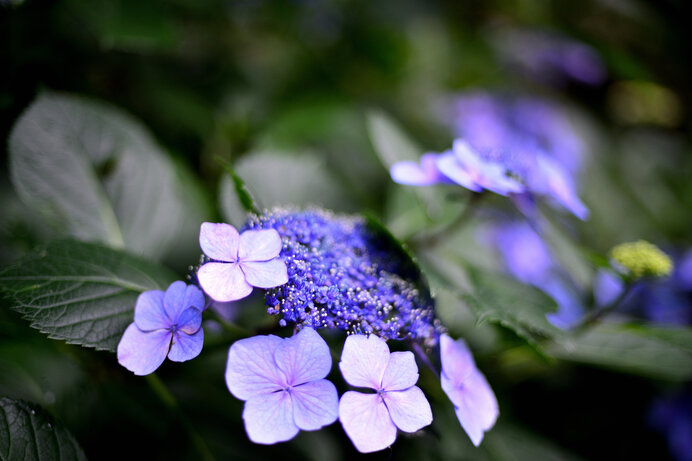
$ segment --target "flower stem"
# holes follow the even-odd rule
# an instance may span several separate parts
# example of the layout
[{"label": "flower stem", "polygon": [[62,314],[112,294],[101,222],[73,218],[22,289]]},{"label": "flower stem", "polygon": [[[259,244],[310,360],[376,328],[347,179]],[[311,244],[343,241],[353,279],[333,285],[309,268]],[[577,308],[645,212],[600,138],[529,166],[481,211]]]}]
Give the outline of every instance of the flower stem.
[{"label": "flower stem", "polygon": [[156,374],[152,373],[145,377],[151,389],[159,398],[165,406],[177,416],[187,433],[189,438],[195,446],[199,455],[199,459],[206,461],[214,461],[214,457],[202,438],[197,432],[194,427],[182,411],[175,398]]},{"label": "flower stem", "polygon": [[466,205],[455,219],[447,225],[440,229],[427,233],[411,237],[407,243],[413,248],[428,247],[435,246],[456,232],[471,218],[483,194],[472,192]]},{"label": "flower stem", "polygon": [[419,358],[433,373],[439,380],[440,374],[436,367],[432,363],[425,352],[420,346],[417,342],[412,342],[412,347],[415,353]]},{"label": "flower stem", "polygon": [[615,310],[630,293],[634,284],[630,283],[625,286],[625,287],[617,298],[609,304],[600,309],[596,309],[587,314],[573,329],[575,331],[581,331],[599,322],[605,316]]},{"label": "flower stem", "polygon": [[210,308],[205,311],[205,314],[207,316],[218,323],[222,328],[234,338],[239,338],[243,337],[250,336],[250,332],[243,328],[227,321],[217,312],[214,309]]}]

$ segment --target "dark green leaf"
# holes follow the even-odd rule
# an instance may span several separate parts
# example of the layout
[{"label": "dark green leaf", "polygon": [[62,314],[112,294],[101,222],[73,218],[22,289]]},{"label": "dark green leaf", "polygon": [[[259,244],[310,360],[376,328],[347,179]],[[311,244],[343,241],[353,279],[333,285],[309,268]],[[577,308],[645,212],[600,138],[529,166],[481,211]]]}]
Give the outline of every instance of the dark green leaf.
[{"label": "dark green leaf", "polygon": [[560,338],[548,349],[551,354],[562,359],[614,369],[619,371],[651,377],[672,380],[689,380],[692,376],[692,329],[668,329],[644,326],[617,324],[600,324],[578,335]]},{"label": "dark green leaf", "polygon": [[65,427],[39,406],[31,403],[4,398],[0,398],[0,458],[4,460],[21,460],[28,461],[39,460],[43,461],[56,460],[86,460],[85,454],[72,434]]},{"label": "dark green leaf", "polygon": [[148,290],[165,289],[176,277],[166,268],[120,251],[111,249],[98,244],[65,240],[61,240],[39,247],[19,261],[0,272],[0,290],[11,299],[13,309],[19,312],[35,327],[55,339],[63,339],[70,343],[114,351],[118,341],[128,324],[132,322],[134,306],[139,293]]},{"label": "dark green leaf", "polygon": [[564,332],[547,321],[546,314],[555,311],[556,305],[554,301],[536,288],[526,285],[500,274],[489,273],[476,269],[470,269],[468,273],[470,282],[472,286],[472,293],[463,294],[462,299],[469,303],[476,312],[478,323],[486,321],[500,324],[512,330],[518,335],[535,344],[542,339],[561,335]]},{"label": "dark green leaf", "polygon": [[193,199],[199,195],[190,191],[191,181],[181,181],[175,166],[143,126],[121,111],[108,105],[75,96],[44,92],[22,115],[12,131],[9,142],[11,177],[19,196],[28,206],[44,215],[48,221],[64,234],[84,240],[100,241],[114,247],[126,247],[131,251],[159,258],[173,248],[179,253],[184,246],[181,242],[192,242],[187,250],[198,252],[196,241],[205,206]]},{"label": "dark green leaf", "polygon": [[576,461],[580,459],[552,442],[523,429],[519,426],[501,422],[487,434],[482,446],[488,453],[491,459],[498,461],[517,461],[530,460],[553,461]]}]

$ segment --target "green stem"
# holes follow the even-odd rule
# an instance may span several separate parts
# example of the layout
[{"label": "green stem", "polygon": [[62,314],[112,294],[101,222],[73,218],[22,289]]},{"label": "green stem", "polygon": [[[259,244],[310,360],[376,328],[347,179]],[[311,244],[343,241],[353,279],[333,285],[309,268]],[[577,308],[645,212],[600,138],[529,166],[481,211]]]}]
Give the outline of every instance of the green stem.
[{"label": "green stem", "polygon": [[430,247],[435,246],[456,232],[472,217],[483,194],[472,192],[466,205],[459,215],[451,222],[447,225],[440,229],[429,233],[412,237],[407,243],[411,248]]},{"label": "green stem", "polygon": [[599,309],[596,309],[592,311],[583,318],[580,323],[573,328],[574,331],[581,331],[599,322],[605,316],[615,310],[630,293],[634,284],[628,283],[617,298],[609,304]]},{"label": "green stem", "polygon": [[245,329],[234,324],[228,322],[219,314],[213,309],[210,308],[205,311],[205,315],[215,321],[228,333],[234,338],[240,338],[250,336],[252,333]]},{"label": "green stem", "polygon": [[195,446],[199,455],[199,459],[206,461],[214,461],[214,457],[202,438],[197,432],[192,424],[182,411],[175,398],[156,374],[152,373],[145,377],[149,385],[152,390],[169,410],[176,414],[181,423],[185,429],[189,437]]},{"label": "green stem", "polygon": [[420,346],[417,342],[411,342],[413,349],[415,353],[419,358],[435,375],[439,380],[440,376],[440,373],[430,360],[427,355]]}]

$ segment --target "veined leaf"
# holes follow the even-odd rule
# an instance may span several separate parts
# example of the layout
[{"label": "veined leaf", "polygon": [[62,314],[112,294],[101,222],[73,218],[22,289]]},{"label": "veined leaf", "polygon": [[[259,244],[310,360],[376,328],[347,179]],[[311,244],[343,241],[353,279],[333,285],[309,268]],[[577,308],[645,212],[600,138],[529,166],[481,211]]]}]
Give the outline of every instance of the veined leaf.
[{"label": "veined leaf", "polygon": [[20,313],[31,322],[31,326],[47,334],[52,338],[102,350],[114,351],[121,336],[127,326],[133,319],[133,312],[137,297],[143,291],[166,288],[176,277],[166,268],[120,251],[108,248],[98,244],[67,240],[59,240],[37,248],[19,261],[0,272],[0,291],[12,299],[12,308]]},{"label": "veined leaf", "polygon": [[65,427],[39,406],[24,401],[5,398],[0,398],[0,459],[7,460],[43,461],[56,460],[87,460],[85,454],[72,434]]}]

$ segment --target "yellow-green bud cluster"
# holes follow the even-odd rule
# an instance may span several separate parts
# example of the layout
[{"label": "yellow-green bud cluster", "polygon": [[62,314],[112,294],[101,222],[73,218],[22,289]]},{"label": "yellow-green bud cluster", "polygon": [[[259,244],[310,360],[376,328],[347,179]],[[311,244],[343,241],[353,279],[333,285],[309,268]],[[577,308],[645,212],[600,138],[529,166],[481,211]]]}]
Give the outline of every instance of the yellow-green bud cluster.
[{"label": "yellow-green bud cluster", "polygon": [[626,274],[636,279],[647,276],[658,277],[663,277],[668,276],[672,272],[673,266],[670,257],[663,252],[656,246],[644,240],[640,240],[636,242],[622,243],[612,248],[610,252],[610,256],[617,268],[623,269]]}]

